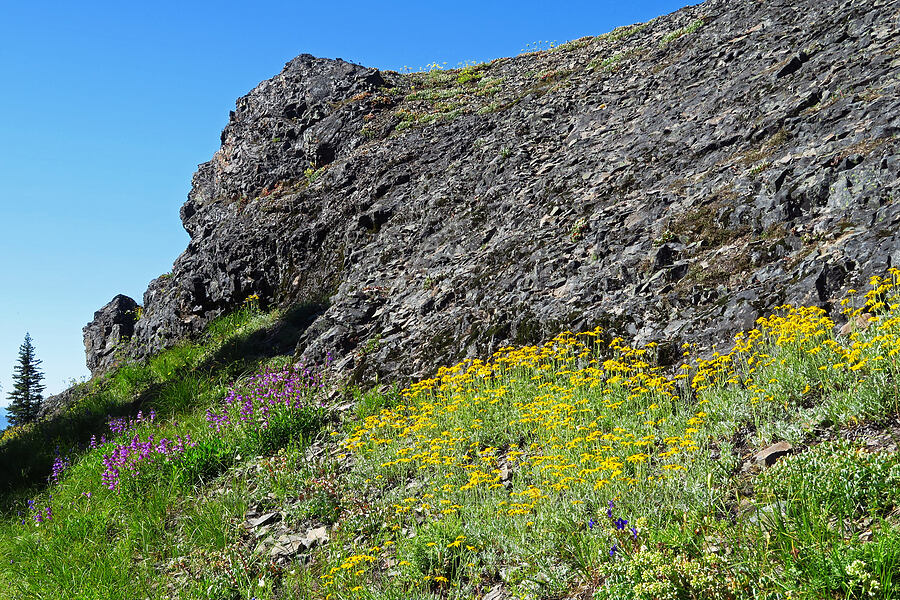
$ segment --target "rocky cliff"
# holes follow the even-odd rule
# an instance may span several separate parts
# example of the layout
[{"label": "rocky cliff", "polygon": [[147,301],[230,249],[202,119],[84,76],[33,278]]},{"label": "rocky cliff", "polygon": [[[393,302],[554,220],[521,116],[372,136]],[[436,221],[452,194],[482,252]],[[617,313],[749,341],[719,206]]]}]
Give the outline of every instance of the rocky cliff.
[{"label": "rocky cliff", "polygon": [[[195,334],[210,320],[256,294],[265,306],[310,305],[319,313],[297,342],[297,356],[312,361],[333,350],[342,369],[362,377],[418,377],[463,356],[482,356],[505,344],[537,341],[564,329],[604,328],[643,341],[707,343],[752,325],[757,316],[784,302],[831,306],[846,287],[864,287],[869,276],[900,264],[900,7],[887,0],[712,0],[663,17],[543,51],[453,70],[400,74],[302,54],[238,101],[212,160],[200,166],[180,216],[192,240],[168,274],[151,281],[125,354],[140,357]],[[89,366],[98,374],[113,361],[108,337],[124,335],[108,310],[86,327]]]}]

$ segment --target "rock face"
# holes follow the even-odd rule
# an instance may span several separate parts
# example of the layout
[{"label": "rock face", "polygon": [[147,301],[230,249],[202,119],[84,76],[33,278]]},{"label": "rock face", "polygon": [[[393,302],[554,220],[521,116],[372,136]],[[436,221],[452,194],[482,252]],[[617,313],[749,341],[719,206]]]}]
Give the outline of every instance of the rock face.
[{"label": "rock face", "polygon": [[[711,0],[655,20],[554,48],[459,70],[412,74],[381,72],[344,62],[300,56],[238,101],[214,158],[199,168],[181,217],[192,239],[170,274],[150,282],[128,352],[139,357],[196,333],[210,320],[257,293],[266,307],[315,302],[328,306],[298,340],[297,357],[315,361],[331,350],[342,369],[362,377],[412,378],[465,356],[484,356],[503,344],[536,342],[561,330],[601,326],[639,342],[711,342],[753,325],[756,318],[786,301],[832,307],[847,287],[865,288],[868,277],[900,264],[900,103],[900,14],[896,2],[875,0]],[[87,359],[96,373],[124,331],[93,324]]]},{"label": "rock face", "polygon": [[85,350],[87,359],[86,363],[92,374],[95,375],[110,367],[116,361],[116,351],[122,351],[134,333],[135,323],[138,316],[138,306],[134,300],[121,294],[116,296],[107,304],[94,314],[94,319],[83,328]]}]

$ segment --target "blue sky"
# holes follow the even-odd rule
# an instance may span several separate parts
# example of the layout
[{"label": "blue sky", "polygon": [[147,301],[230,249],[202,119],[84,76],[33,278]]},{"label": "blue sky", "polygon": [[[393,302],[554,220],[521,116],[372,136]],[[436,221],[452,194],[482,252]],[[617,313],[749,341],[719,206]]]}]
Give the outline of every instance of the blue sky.
[{"label": "blue sky", "polygon": [[0,24],[0,209],[0,406],[5,405],[18,348],[27,330],[43,363],[48,394],[63,390],[70,379],[86,376],[81,330],[97,309],[121,292],[139,301],[149,279],[167,271],[188,242],[177,215],[197,165],[213,156],[233,102],[300,52],[341,59],[384,69],[420,68],[432,62],[456,64],[518,54],[531,42],[573,40],[671,12],[687,4],[681,0],[634,0],[630,2],[561,2],[549,4],[531,1],[430,3],[408,2],[169,2],[35,2],[6,2]]}]

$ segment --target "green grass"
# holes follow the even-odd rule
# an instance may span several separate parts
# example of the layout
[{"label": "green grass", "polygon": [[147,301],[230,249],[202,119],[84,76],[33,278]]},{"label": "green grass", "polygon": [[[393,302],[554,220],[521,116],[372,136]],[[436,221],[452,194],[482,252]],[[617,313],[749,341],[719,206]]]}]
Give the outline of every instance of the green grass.
[{"label": "green grass", "polygon": [[704,23],[703,19],[697,19],[685,27],[673,31],[665,35],[660,42],[660,47],[663,47],[673,41],[685,35],[691,34],[703,27]]},{"label": "green grass", "polygon": [[610,41],[619,41],[637,34],[644,30],[650,24],[649,23],[637,24],[629,26],[625,26],[619,27],[601,37]]},{"label": "green grass", "polygon": [[[243,458],[286,451],[301,453],[323,423],[321,409],[313,408],[311,412],[272,413],[269,428],[247,427],[218,432],[209,429],[204,410],[219,405],[227,388],[222,374],[235,375],[234,363],[223,358],[241,355],[240,371],[264,365],[278,369],[291,361],[281,358],[267,359],[274,339],[291,337],[309,316],[276,312],[263,314],[249,306],[212,323],[199,344],[184,344],[158,354],[145,363],[127,363],[86,389],[80,401],[56,420],[46,421],[5,436],[0,449],[7,458],[13,451],[38,453],[37,441],[46,434],[71,443],[66,451],[73,463],[59,482],[41,493],[33,478],[7,481],[13,488],[7,495],[8,515],[0,524],[0,553],[10,561],[0,575],[5,597],[42,598],[123,598],[159,597],[166,592],[166,579],[179,569],[175,563],[183,560],[194,575],[178,583],[186,597],[233,597],[237,586],[250,583],[244,567],[222,570],[224,560],[233,565],[259,564],[251,548],[234,548],[241,543],[237,528],[223,528],[223,524],[242,517],[247,508],[246,479],[236,478],[211,497],[208,489]],[[160,416],[155,424],[145,424],[118,439],[125,442],[133,435],[158,439],[191,435],[196,444],[177,457],[152,462],[141,467],[141,475],[123,479],[115,492],[101,484],[104,467],[101,455],[112,451],[109,444],[95,450],[81,449],[80,440],[103,431],[107,415],[132,414],[135,408],[154,409]],[[36,522],[31,513],[43,511],[52,506],[53,519]],[[22,500],[25,496],[34,498],[33,510]]]},{"label": "green grass", "polygon": [[[900,351],[900,306],[894,274],[874,281],[871,293],[849,300],[851,315],[875,314],[870,326],[840,338],[820,310],[783,308],[737,340],[731,352],[700,359],[687,347],[681,361],[667,370],[653,365],[654,347],[633,348],[600,332],[561,335],[543,347],[507,348],[485,361],[464,361],[406,389],[343,390],[355,399],[355,409],[334,415],[321,407],[322,395],[310,396],[305,409],[273,414],[266,429],[239,419],[240,403],[222,404],[230,389],[246,398],[266,393],[256,372],[288,366],[291,358],[262,352],[277,340],[288,349],[290,332],[309,320],[309,309],[290,317],[251,310],[216,321],[198,341],[171,349],[144,363],[124,365],[88,390],[79,405],[62,417],[75,440],[103,428],[105,411],[123,415],[154,408],[159,416],[118,440],[189,436],[195,444],[167,458],[156,457],[112,491],[102,485],[103,457],[113,446],[66,451],[73,464],[46,490],[20,485],[5,496],[10,508],[0,525],[0,554],[12,561],[0,571],[0,587],[9,598],[480,598],[494,588],[520,598],[724,598],[896,598],[900,590],[900,457],[844,438],[849,431],[877,431],[888,441],[898,418],[895,357]],[[271,557],[264,533],[248,531],[243,524],[249,511],[279,513],[278,530],[299,533],[325,525],[330,542],[282,562]],[[767,469],[753,464],[753,453],[777,440],[789,440],[795,451]],[[63,440],[63,425],[46,423],[3,439],[2,453],[51,432]],[[229,412],[232,421],[218,431],[210,426],[209,417]],[[37,522],[31,514],[52,507],[53,520]]]},{"label": "green grass", "polygon": [[613,73],[619,70],[624,60],[641,55],[646,51],[644,48],[636,48],[626,51],[617,53],[603,59],[595,59],[588,64],[588,68],[596,70],[601,69],[607,72]]},{"label": "green grass", "polygon": [[154,409],[164,418],[190,415],[199,406],[207,406],[213,399],[221,397],[230,383],[243,375],[253,372],[274,355],[292,353],[298,333],[322,307],[318,304],[301,305],[290,311],[264,313],[249,304],[236,311],[214,320],[197,342],[185,342],[153,356],[149,361],[127,362],[101,377],[78,386],[78,400],[55,419],[39,421],[22,428],[7,430],[0,444],[0,513],[9,514],[22,499],[42,488],[57,452],[67,455],[87,445],[91,434],[100,435],[105,429],[107,418],[133,414],[138,410]]},{"label": "green grass", "polygon": [[464,114],[486,114],[500,109],[503,105],[490,99],[503,91],[504,78],[489,75],[490,63],[468,63],[457,69],[445,69],[435,64],[429,70],[409,74],[411,89],[405,96],[406,104],[394,111],[394,115],[400,119],[394,130],[401,132],[407,129],[432,123],[449,122]]}]

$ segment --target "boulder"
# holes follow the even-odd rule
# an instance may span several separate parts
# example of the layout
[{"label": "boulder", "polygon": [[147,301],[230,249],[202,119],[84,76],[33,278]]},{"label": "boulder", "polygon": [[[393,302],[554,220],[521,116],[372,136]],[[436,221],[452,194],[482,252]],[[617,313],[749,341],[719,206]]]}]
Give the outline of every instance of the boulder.
[{"label": "boulder", "polygon": [[115,363],[118,351],[124,351],[124,344],[130,340],[134,332],[135,322],[138,317],[138,305],[132,298],[119,294],[114,297],[111,301],[99,310],[95,312],[93,320],[83,328],[84,342],[86,357],[86,364],[93,375],[105,370]]},{"label": "boulder", "polygon": [[754,460],[757,465],[768,467],[773,465],[780,458],[793,452],[792,444],[782,441],[770,445],[760,451],[754,456]]}]

